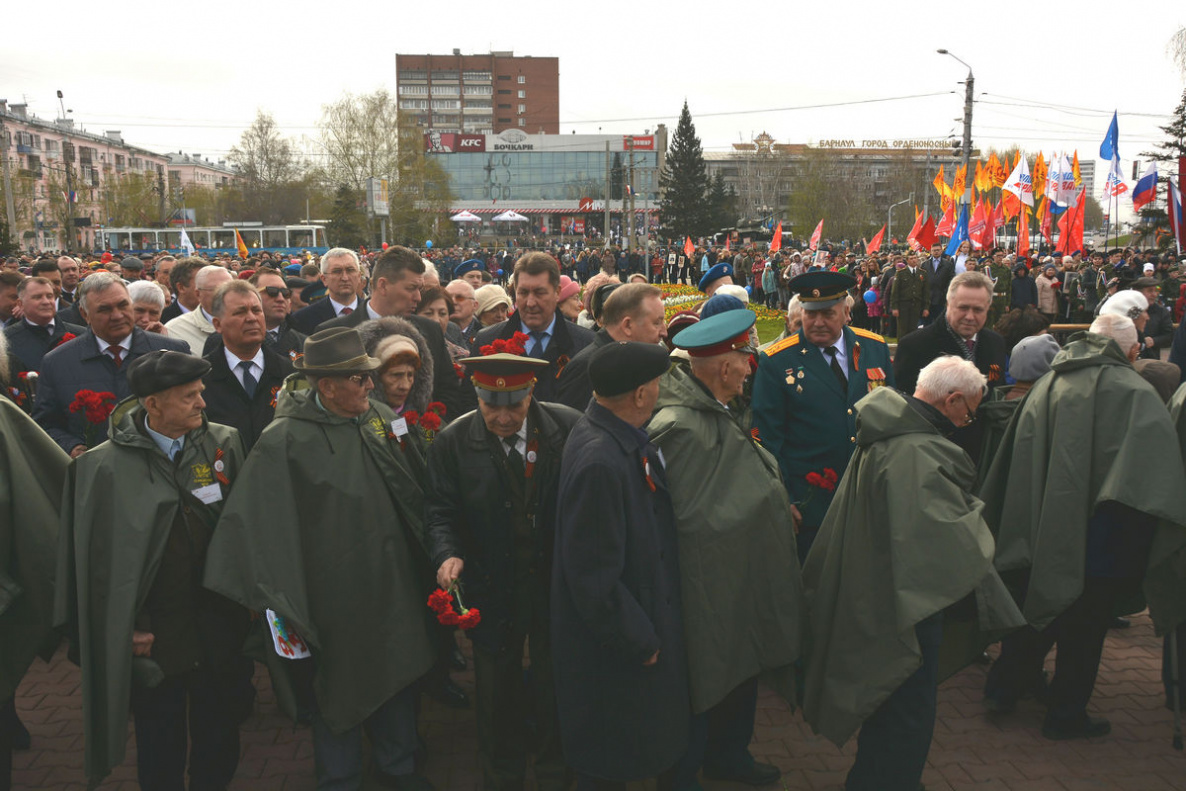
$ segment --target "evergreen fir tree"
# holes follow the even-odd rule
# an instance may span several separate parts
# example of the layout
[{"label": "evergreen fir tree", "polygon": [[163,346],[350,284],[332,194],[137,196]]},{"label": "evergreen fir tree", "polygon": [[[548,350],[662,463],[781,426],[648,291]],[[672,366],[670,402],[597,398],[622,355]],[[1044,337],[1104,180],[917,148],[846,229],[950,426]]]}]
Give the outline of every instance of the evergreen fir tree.
[{"label": "evergreen fir tree", "polygon": [[701,141],[697,136],[686,100],[660,177],[661,197],[659,203],[660,223],[663,234],[671,239],[679,239],[685,236],[698,237],[712,232],[712,209],[709,198],[710,185],[706,170]]},{"label": "evergreen fir tree", "polygon": [[1156,246],[1164,250],[1174,245],[1169,226],[1169,220],[1165,204],[1166,186],[1167,178],[1176,175],[1179,158],[1186,156],[1186,91],[1184,91],[1180,102],[1174,111],[1169,124],[1159,127],[1166,135],[1166,140],[1159,145],[1157,150],[1142,152],[1142,156],[1160,163],[1169,163],[1170,167],[1164,170],[1159,168],[1156,199],[1141,210],[1137,235],[1148,241],[1156,240]]}]

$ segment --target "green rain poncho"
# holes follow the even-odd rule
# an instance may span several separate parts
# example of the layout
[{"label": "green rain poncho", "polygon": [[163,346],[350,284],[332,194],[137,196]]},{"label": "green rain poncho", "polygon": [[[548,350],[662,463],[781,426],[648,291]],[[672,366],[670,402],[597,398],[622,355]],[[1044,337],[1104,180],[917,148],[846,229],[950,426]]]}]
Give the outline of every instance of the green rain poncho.
[{"label": "green rain poncho", "polygon": [[810,613],[811,637],[806,668],[804,715],[817,733],[842,746],[876,708],[922,664],[914,626],[939,611],[945,611],[940,673],[945,676],[972,658],[974,650],[1024,622],[992,566],[993,539],[982,516],[983,504],[969,492],[976,474],[965,452],[946,439],[895,390],[880,387],[857,403],[857,447],[803,569],[804,583]]},{"label": "green rain poncho", "polygon": [[372,401],[369,411],[356,420],[324,412],[299,374],[287,379],[273,420],[253,447],[209,547],[205,586],[259,613],[270,607],[310,644],[316,668],[312,686],[322,718],[338,734],[360,724],[382,704],[425,673],[434,659],[427,627],[427,584],[421,575],[423,492],[389,428],[394,416],[386,406]]}]

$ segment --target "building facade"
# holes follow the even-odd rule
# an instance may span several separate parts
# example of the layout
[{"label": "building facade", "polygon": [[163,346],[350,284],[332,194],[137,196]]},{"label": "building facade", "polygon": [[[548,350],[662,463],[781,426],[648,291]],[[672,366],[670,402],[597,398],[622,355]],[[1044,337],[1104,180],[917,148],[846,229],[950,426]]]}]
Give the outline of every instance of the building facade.
[{"label": "building facade", "polygon": [[495,134],[441,132],[433,130],[424,134],[425,153],[448,174],[453,197],[451,213],[467,211],[482,218],[484,226],[489,226],[493,217],[511,210],[529,219],[522,226],[533,233],[582,235],[593,230],[591,214],[601,218],[608,203],[612,228],[624,233],[630,222],[624,222],[623,213],[634,213],[633,229],[643,230],[654,226],[657,213],[659,174],[667,146],[667,131],[663,126],[641,135],[530,135],[514,128]]},{"label": "building facade", "polygon": [[396,83],[400,111],[424,129],[446,133],[495,134],[514,128],[530,134],[559,134],[558,97],[558,57],[517,56],[508,51],[477,55],[463,55],[456,48],[451,55],[396,54]]},{"label": "building facade", "polygon": [[105,223],[137,219],[159,221],[165,214],[168,195],[167,170],[169,157],[127,144],[118,130],[99,135],[75,129],[71,119],[43,120],[27,112],[25,104],[10,104],[0,99],[0,150],[5,172],[5,212],[10,199],[15,222],[10,232],[14,241],[24,250],[94,250],[97,229]]},{"label": "building facade", "polygon": [[168,181],[174,189],[179,187],[183,189],[193,187],[209,189],[220,189],[231,185],[238,177],[238,172],[222,160],[215,162],[201,157],[180,152],[167,154],[168,162]]}]

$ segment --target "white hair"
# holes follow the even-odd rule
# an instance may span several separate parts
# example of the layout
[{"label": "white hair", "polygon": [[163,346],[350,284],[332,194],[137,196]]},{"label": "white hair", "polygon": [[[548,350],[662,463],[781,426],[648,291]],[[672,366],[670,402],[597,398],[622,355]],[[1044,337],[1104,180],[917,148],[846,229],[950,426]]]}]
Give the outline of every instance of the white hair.
[{"label": "white hair", "polygon": [[344,257],[348,257],[355,265],[359,265],[359,259],[357,254],[352,250],[348,248],[337,247],[329,250],[321,256],[320,265],[321,272],[324,273],[328,271],[330,259]]},{"label": "white hair", "polygon": [[749,294],[744,287],[734,284],[729,284],[717,288],[713,295],[722,294],[732,296],[740,300],[744,304],[749,304],[750,300]]},{"label": "white hair", "polygon": [[981,394],[988,381],[972,362],[952,355],[944,355],[932,361],[920,371],[917,381],[915,396],[927,401],[918,394],[922,393],[937,399],[942,399],[953,392],[969,396]]},{"label": "white hair", "polygon": [[100,294],[115,286],[123,287],[126,292],[127,284],[119,276],[109,272],[102,272],[89,275],[80,282],[78,296],[83,310],[89,310],[89,298],[91,294]]},{"label": "white hair", "polygon": [[425,266],[425,270],[423,274],[426,278],[429,277],[436,278],[439,282],[439,274],[433,262],[429,259],[425,258],[421,258],[421,260]]},{"label": "white hair", "polygon": [[[465,280],[459,278],[451,281],[446,285],[444,290],[448,293],[452,295],[457,291],[461,291],[462,298],[474,298],[474,290],[472,284]],[[452,288],[457,285],[456,289]]]},{"label": "white hair", "polygon": [[1122,351],[1126,354],[1139,342],[1136,327],[1133,321],[1126,316],[1114,313],[1106,314],[1101,312],[1091,325],[1088,331],[1110,338],[1116,342]]},{"label": "white hair", "polygon": [[962,287],[975,289],[979,288],[983,289],[992,297],[994,289],[992,280],[981,272],[971,271],[965,271],[955,276],[950,283],[947,292],[947,300],[951,303],[958,288]]},{"label": "white hair", "polygon": [[134,282],[128,286],[129,296],[133,304],[140,303],[150,304],[162,310],[165,305],[164,293],[155,281],[146,281],[142,280]]},{"label": "white hair", "polygon": [[802,303],[799,294],[795,293],[788,303],[786,314],[787,318],[796,320],[800,319],[803,309]]},{"label": "white hair", "polygon": [[226,272],[230,274],[228,270],[216,265],[207,265],[198,270],[194,277],[194,286],[198,289],[204,289],[209,278],[217,272]]}]

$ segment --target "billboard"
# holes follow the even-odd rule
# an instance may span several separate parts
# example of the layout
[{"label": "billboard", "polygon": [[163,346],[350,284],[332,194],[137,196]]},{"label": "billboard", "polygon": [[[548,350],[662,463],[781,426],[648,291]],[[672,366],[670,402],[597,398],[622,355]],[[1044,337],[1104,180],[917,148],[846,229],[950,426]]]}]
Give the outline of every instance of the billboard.
[{"label": "billboard", "polygon": [[426,153],[459,153],[472,152],[481,153],[486,151],[486,135],[477,134],[446,133],[431,131],[424,135],[424,144]]},{"label": "billboard", "polygon": [[374,216],[389,216],[388,181],[385,179],[367,178],[366,203],[367,208]]}]

